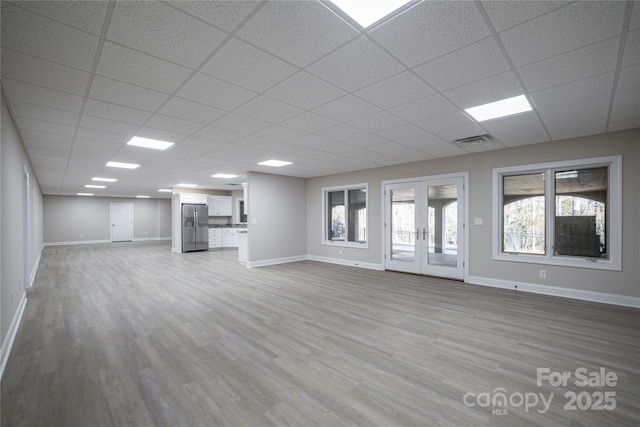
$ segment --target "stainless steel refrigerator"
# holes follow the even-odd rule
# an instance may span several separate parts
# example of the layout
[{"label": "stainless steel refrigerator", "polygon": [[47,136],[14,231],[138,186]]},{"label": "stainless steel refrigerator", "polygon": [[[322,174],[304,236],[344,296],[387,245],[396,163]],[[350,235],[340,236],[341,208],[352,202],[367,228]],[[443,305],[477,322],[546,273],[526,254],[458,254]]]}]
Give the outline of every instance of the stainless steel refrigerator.
[{"label": "stainless steel refrigerator", "polygon": [[182,204],[182,252],[208,250],[208,207],[204,204]]}]

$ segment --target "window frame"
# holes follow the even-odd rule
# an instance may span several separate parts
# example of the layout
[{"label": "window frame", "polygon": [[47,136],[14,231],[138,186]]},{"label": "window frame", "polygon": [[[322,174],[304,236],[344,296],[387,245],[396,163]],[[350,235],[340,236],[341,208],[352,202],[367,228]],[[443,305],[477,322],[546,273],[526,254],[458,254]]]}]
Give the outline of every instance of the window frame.
[{"label": "window frame", "polygon": [[[321,216],[322,220],[322,244],[330,246],[358,248],[363,249],[369,249],[370,230],[369,223],[369,196],[368,183],[359,183],[355,184],[326,187],[322,187],[321,192],[322,202],[321,206],[322,212]],[[367,229],[364,242],[348,241],[349,218],[349,201],[348,192],[351,190],[365,190],[366,195],[365,198],[366,217]],[[345,199],[345,240],[330,240],[328,237],[329,230],[328,193],[343,191]]]},{"label": "window frame", "polygon": [[[506,167],[493,169],[492,179],[493,233],[492,252],[493,260],[515,262],[618,271],[622,271],[622,155],[609,156]],[[607,194],[608,199],[607,212],[607,250],[608,258],[585,257],[565,255],[555,255],[553,250],[555,235],[555,179],[554,172],[565,168],[578,169],[596,168],[598,167],[608,167],[609,172]],[[518,175],[543,172],[545,176],[544,196],[545,200],[545,254],[532,254],[508,252],[502,252],[503,230],[503,176]]]}]

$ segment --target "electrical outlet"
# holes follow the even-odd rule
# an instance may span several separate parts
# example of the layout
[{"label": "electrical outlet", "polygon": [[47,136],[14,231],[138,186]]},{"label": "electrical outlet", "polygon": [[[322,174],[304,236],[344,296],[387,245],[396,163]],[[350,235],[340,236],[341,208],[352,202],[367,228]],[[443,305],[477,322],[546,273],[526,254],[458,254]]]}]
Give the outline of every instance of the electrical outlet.
[{"label": "electrical outlet", "polygon": [[343,253],[342,249],[339,249],[339,255],[342,255]]},{"label": "electrical outlet", "polygon": [[84,237],[83,233],[81,233],[80,236],[81,238]]},{"label": "electrical outlet", "polygon": [[546,270],[541,270],[543,269],[539,270],[539,278],[541,278],[546,279],[547,275],[546,274]]}]

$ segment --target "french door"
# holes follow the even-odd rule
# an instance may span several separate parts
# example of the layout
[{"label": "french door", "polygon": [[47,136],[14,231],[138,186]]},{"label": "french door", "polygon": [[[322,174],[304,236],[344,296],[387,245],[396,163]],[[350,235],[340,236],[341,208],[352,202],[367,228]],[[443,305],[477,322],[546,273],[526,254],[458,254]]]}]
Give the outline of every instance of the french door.
[{"label": "french door", "polygon": [[464,279],[464,256],[465,244],[464,221],[464,178],[460,176],[441,178],[427,178],[416,181],[397,182],[385,184],[385,269],[458,279]]}]

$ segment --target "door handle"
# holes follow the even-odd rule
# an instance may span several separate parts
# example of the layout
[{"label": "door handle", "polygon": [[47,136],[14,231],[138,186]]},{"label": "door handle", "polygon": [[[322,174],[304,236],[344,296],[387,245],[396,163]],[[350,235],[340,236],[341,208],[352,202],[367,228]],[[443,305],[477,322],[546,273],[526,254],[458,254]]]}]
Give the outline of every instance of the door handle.
[{"label": "door handle", "polygon": [[419,228],[416,228],[416,233],[415,240],[418,241],[419,239]]},{"label": "door handle", "polygon": [[423,240],[426,240],[426,230],[427,229],[423,228]]}]

